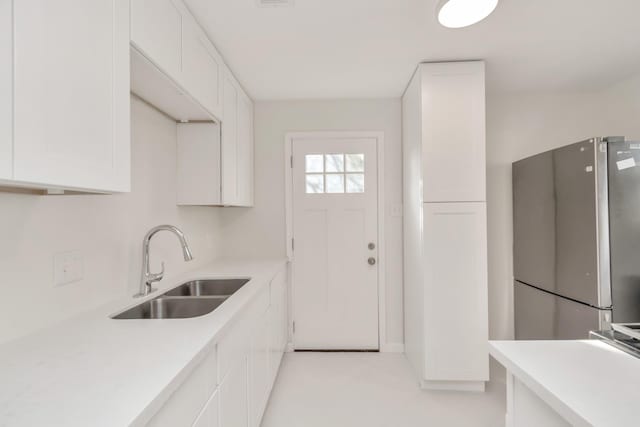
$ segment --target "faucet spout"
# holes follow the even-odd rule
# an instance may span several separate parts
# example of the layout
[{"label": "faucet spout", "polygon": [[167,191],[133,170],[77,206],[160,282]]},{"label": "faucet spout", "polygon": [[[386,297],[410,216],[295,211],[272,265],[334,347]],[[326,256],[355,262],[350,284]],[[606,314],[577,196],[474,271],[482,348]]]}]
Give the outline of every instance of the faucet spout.
[{"label": "faucet spout", "polygon": [[143,240],[143,267],[139,293],[133,296],[138,297],[145,296],[154,291],[152,284],[162,279],[164,274],[164,263],[162,263],[162,270],[158,273],[151,273],[150,269],[149,254],[150,241],[155,234],[161,231],[169,231],[176,235],[180,242],[182,249],[184,261],[190,261],[194,259],[183,232],[175,226],[169,225],[159,225],[148,231]]}]

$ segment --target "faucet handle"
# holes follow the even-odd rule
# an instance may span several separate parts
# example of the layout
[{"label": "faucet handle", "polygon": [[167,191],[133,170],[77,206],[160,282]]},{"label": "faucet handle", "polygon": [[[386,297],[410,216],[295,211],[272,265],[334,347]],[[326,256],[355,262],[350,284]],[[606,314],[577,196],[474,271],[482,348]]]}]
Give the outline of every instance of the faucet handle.
[{"label": "faucet handle", "polygon": [[161,271],[157,273],[153,273],[149,274],[149,276],[147,280],[147,283],[151,283],[159,281],[163,278],[165,270],[165,264],[163,260],[161,263]]}]

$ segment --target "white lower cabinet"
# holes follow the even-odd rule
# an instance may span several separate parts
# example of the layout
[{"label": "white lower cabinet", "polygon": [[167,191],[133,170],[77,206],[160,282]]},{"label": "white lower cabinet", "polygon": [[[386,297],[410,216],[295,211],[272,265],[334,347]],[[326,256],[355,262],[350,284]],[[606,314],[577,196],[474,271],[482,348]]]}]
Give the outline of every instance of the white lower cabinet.
[{"label": "white lower cabinet", "polygon": [[153,417],[147,425],[149,427],[165,427],[188,426],[193,423],[211,395],[215,391],[217,384],[217,377],[216,373],[218,364],[216,350],[212,349],[179,386],[161,408]]},{"label": "white lower cabinet", "polygon": [[210,398],[194,423],[192,427],[220,427],[219,414],[219,393],[217,390]]},{"label": "white lower cabinet", "polygon": [[[425,359],[424,380],[431,381],[483,382],[489,380],[488,330],[486,203],[482,202],[472,203],[424,203],[424,281],[425,351],[427,355]],[[444,300],[454,304],[442,304]]]},{"label": "white lower cabinet", "polygon": [[249,427],[259,427],[269,395],[271,378],[269,354],[270,318],[270,309],[261,316],[258,328],[254,330],[251,342],[251,349],[249,357],[250,387],[249,406],[249,414],[250,418],[249,423]]},{"label": "white lower cabinet", "polygon": [[220,386],[220,427],[248,427],[248,377],[247,356],[243,355],[223,380]]},{"label": "white lower cabinet", "polygon": [[287,315],[286,270],[284,266],[247,304],[226,328],[222,335],[211,344],[211,349],[173,392],[169,398],[148,423],[147,427],[177,427],[182,426],[205,427],[259,427],[274,383],[287,342]]}]

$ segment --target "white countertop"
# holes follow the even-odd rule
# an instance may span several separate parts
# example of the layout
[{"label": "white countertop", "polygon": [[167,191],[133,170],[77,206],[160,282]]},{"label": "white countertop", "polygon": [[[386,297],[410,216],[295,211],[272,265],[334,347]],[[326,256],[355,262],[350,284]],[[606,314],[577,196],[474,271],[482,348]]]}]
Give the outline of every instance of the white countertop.
[{"label": "white countertop", "polygon": [[636,426],[639,422],[638,405],[640,401],[640,360],[603,342],[595,340],[584,340],[580,341],[490,341],[490,354],[504,366],[516,377],[574,426]]},{"label": "white countertop", "polygon": [[[286,263],[284,259],[253,261],[219,260],[193,271],[156,284],[159,290],[148,297],[139,299],[127,298],[57,324],[46,329],[0,346],[0,426],[44,426],[113,427],[144,424],[159,408],[174,389],[207,352],[212,341],[238,312],[276,273]],[[113,320],[109,316],[157,296],[166,290],[192,278],[251,277],[250,281],[218,308],[205,316],[188,319],[146,320]]]}]

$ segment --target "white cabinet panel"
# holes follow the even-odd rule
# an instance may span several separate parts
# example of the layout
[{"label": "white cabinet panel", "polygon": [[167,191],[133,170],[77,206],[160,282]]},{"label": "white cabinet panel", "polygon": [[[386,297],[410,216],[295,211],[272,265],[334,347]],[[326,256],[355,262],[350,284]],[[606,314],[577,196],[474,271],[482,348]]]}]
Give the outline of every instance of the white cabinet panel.
[{"label": "white cabinet panel", "polygon": [[253,333],[249,358],[249,405],[250,427],[259,427],[267,401],[271,382],[269,353],[271,309],[270,309],[259,318]]},{"label": "white cabinet panel", "polygon": [[458,381],[488,381],[488,325],[486,203],[424,203],[424,220],[425,310],[427,317],[425,324],[426,347],[425,370],[427,380]]},{"label": "white cabinet panel", "polygon": [[12,178],[13,172],[13,135],[12,131],[13,123],[13,100],[12,95],[13,73],[13,34],[12,11],[12,0],[0,0],[0,179],[8,179]]},{"label": "white cabinet panel", "polygon": [[88,2],[81,0],[34,0],[14,2],[15,56],[14,103],[14,179],[53,186],[113,191],[128,191],[130,183],[129,78],[129,0],[99,0]]},{"label": "white cabinet panel", "polygon": [[287,312],[286,273],[284,269],[272,280],[271,284],[270,331],[270,368],[270,382],[275,381],[282,358],[287,342]]},{"label": "white cabinet panel", "polygon": [[186,89],[213,115],[217,117],[221,117],[221,102],[222,94],[220,88],[223,66],[222,60],[209,41],[201,32],[196,23],[186,19],[183,31],[182,81]]},{"label": "white cabinet panel", "polygon": [[247,356],[245,355],[238,359],[236,364],[227,375],[221,384],[219,389],[220,397],[220,427],[248,427],[248,409],[247,368]]},{"label": "white cabinet panel", "polygon": [[222,125],[222,196],[223,204],[228,205],[234,205],[238,203],[238,100],[238,90],[234,80],[230,74],[226,74],[224,78],[223,87],[223,115],[224,119]]},{"label": "white cabinet panel", "polygon": [[217,381],[216,377],[217,359],[215,350],[212,350],[204,359],[189,375],[179,387],[173,393],[162,407],[147,424],[147,427],[164,427],[187,426],[194,422],[215,389]]},{"label": "white cabinet panel", "polygon": [[172,0],[131,0],[131,41],[135,46],[173,78],[177,79],[181,71],[182,47],[182,15]]},{"label": "white cabinet panel", "polygon": [[192,427],[219,427],[219,394],[217,390],[211,397],[198,417],[194,423]]},{"label": "white cabinet panel", "polygon": [[223,85],[223,110],[222,133],[222,199],[224,205],[241,206],[253,206],[253,145],[254,141],[253,128],[253,104],[232,75],[226,69]]},{"label": "white cabinet panel", "polygon": [[221,204],[220,133],[220,126],[215,123],[178,123],[177,128],[177,205],[217,205]]},{"label": "white cabinet panel", "polygon": [[238,99],[237,150],[237,182],[238,204],[244,206],[253,206],[253,187],[254,167],[253,146],[254,142],[253,127],[253,103],[242,91]]},{"label": "white cabinet panel", "polygon": [[473,201],[486,201],[485,180],[485,95],[484,62],[470,62],[425,64],[421,66],[422,78],[422,118],[423,138],[422,157],[424,202]]}]

